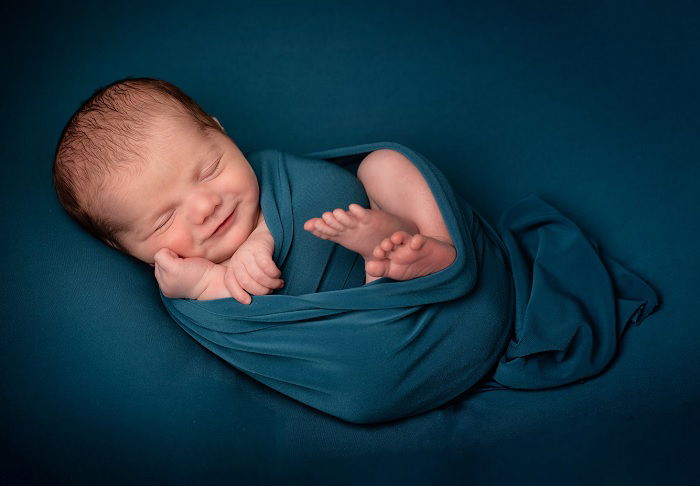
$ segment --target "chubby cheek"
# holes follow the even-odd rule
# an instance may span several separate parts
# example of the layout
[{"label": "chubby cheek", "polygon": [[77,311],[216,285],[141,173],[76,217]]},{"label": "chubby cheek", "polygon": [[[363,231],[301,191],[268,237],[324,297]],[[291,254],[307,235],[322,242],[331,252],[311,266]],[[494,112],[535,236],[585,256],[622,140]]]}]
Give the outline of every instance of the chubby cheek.
[{"label": "chubby cheek", "polygon": [[172,231],[169,235],[159,241],[160,247],[158,248],[167,247],[182,257],[188,257],[203,256],[202,248],[197,245],[196,244],[191,234],[184,231]]}]

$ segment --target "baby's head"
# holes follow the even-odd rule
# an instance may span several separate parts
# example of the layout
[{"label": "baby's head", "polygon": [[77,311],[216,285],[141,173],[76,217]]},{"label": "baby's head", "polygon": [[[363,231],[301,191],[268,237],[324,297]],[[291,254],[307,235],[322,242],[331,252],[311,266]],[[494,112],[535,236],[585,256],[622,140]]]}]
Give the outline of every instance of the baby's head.
[{"label": "baby's head", "polygon": [[219,123],[177,87],[165,81],[148,78],[126,78],[99,89],[79,107],[67,123],[59,140],[54,158],[53,177],[58,199],[68,214],[90,233],[109,246],[152,265],[156,251],[166,246],[182,257],[200,256],[219,264],[228,259],[257,226],[259,215],[259,189],[255,173],[244,156]]}]

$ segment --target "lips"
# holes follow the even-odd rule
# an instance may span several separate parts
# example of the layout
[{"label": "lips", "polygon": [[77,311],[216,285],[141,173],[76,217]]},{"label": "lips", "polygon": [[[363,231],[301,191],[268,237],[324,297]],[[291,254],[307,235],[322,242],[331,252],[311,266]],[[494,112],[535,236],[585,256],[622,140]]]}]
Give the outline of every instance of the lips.
[{"label": "lips", "polygon": [[224,231],[229,227],[235,211],[235,207],[231,212],[220,224],[214,231],[210,236],[211,237],[216,236]]}]

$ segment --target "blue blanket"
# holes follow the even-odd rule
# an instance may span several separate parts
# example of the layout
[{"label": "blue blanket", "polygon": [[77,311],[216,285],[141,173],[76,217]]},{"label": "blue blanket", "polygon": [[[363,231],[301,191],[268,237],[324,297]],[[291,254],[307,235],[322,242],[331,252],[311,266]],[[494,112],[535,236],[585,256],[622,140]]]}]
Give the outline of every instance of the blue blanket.
[{"label": "blue blanket", "polygon": [[[253,296],[251,305],[243,305],[231,298],[206,301],[161,297],[172,318],[203,346],[249,376],[282,393],[312,407],[353,423],[371,423],[411,416],[437,407],[468,390],[481,391],[500,388],[539,389],[567,384],[600,373],[615,355],[620,337],[630,323],[639,323],[659,305],[656,293],[643,280],[606,255],[570,221],[534,194],[526,197],[507,210],[499,220],[500,235],[454,191],[440,169],[416,152],[396,143],[374,143],[297,156],[276,150],[261,150],[246,154],[260,183],[261,208],[275,242],[274,257],[286,286],[272,295]],[[363,258],[334,243],[314,237],[302,228],[305,220],[353,202],[369,207],[364,189],[345,162],[358,163],[368,152],[388,147],[401,152],[421,171],[434,195],[457,250],[456,261],[440,272],[405,282],[382,278],[365,285]]]}]

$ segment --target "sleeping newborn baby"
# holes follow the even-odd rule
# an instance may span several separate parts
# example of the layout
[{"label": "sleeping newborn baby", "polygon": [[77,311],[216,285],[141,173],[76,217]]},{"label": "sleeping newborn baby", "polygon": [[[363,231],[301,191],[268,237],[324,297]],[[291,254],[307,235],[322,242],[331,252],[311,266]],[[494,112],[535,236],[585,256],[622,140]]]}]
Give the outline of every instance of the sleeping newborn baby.
[{"label": "sleeping newborn baby", "polygon": [[[258,182],[252,167],[216,118],[207,114],[200,106],[178,88],[165,81],[148,78],[126,78],[98,90],[72,116],[61,135],[54,160],[54,183],[60,203],[73,218],[104,243],[153,266],[159,286],[165,297],[208,300],[232,297],[243,304],[251,303],[251,295],[264,295],[282,287],[281,272],[273,260],[274,242],[260,208]],[[370,209],[355,204],[325,212],[305,222],[304,229],[319,238],[330,240],[360,254],[365,259],[365,284],[382,277],[406,280],[434,273],[453,263],[456,251],[432,193],[419,170],[400,152],[382,148],[365,156],[356,173],[368,196]]]}]

